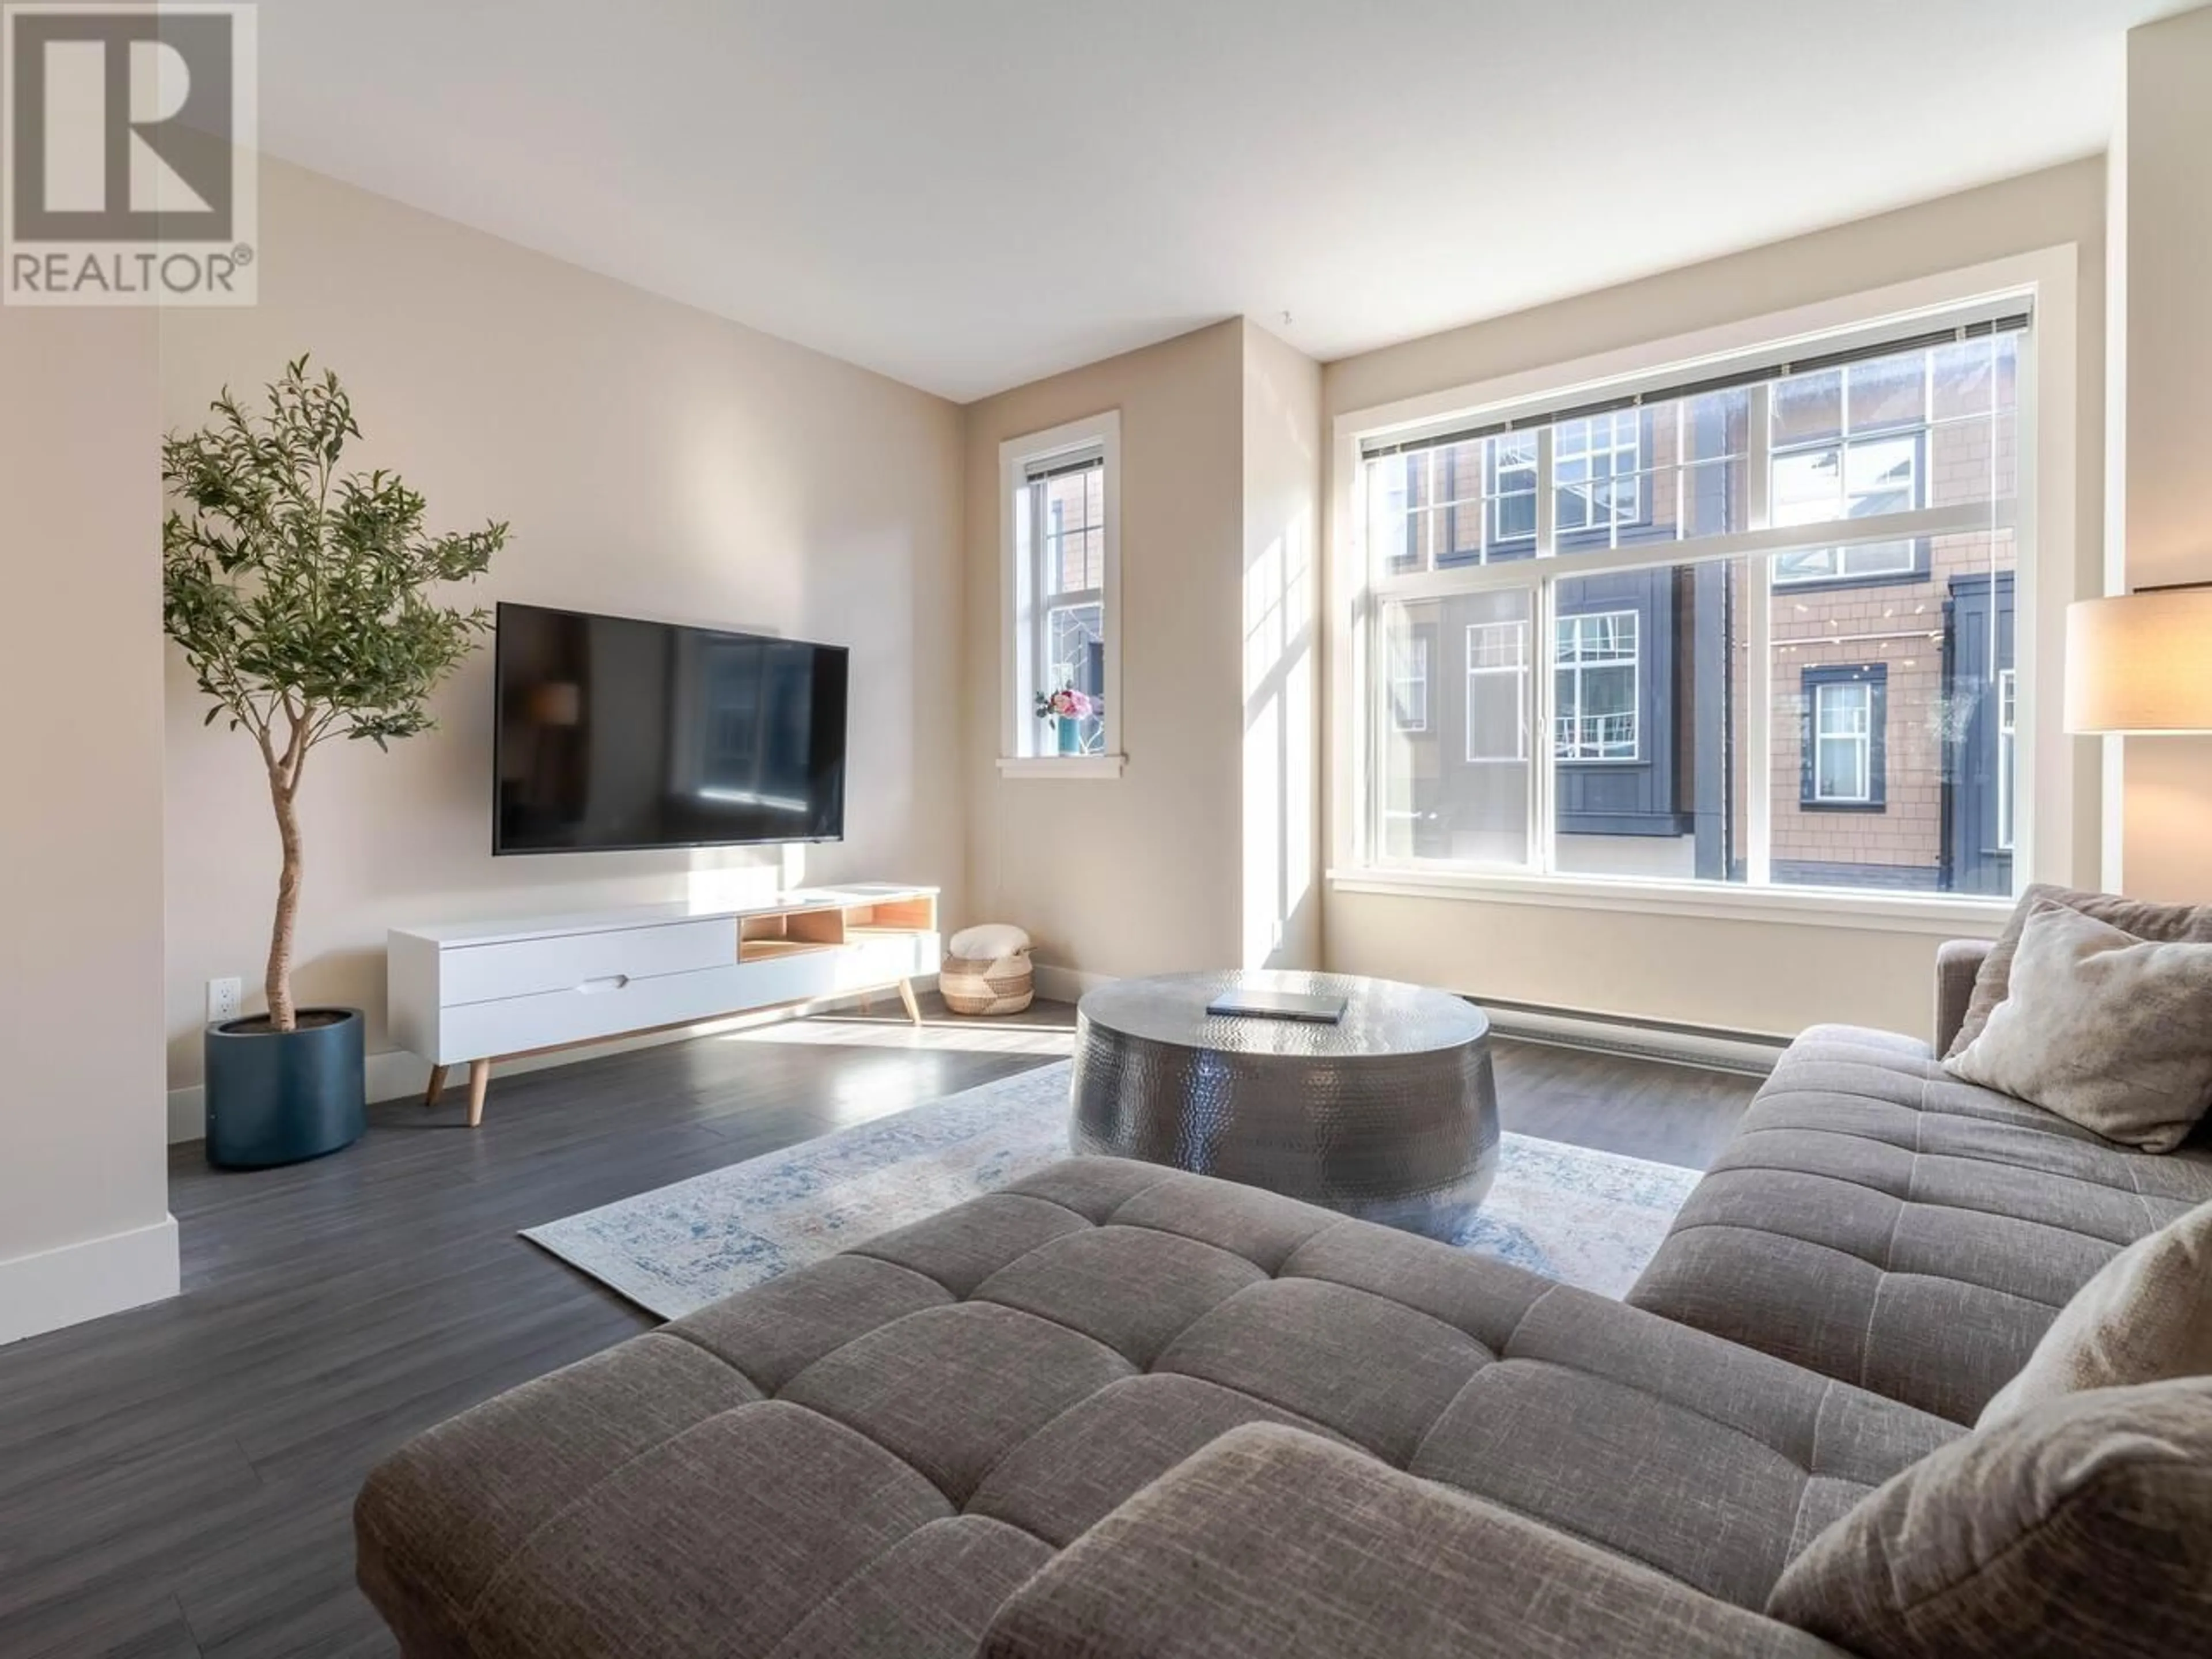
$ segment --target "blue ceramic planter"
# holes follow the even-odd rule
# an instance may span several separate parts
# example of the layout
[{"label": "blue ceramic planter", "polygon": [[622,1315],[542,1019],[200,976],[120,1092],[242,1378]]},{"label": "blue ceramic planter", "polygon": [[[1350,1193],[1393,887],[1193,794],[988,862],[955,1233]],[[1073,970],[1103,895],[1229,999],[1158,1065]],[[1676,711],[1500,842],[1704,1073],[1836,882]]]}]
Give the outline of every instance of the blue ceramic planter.
[{"label": "blue ceramic planter", "polygon": [[1079,756],[1084,752],[1079,723],[1073,719],[1061,718],[1055,720],[1059,754],[1065,756]]},{"label": "blue ceramic planter", "polygon": [[207,1027],[204,1041],[205,1070],[206,1154],[210,1164],[228,1168],[260,1168],[301,1162],[341,1150],[360,1137],[365,1127],[364,1016],[359,1009],[300,1009],[300,1028],[290,1033],[273,1033],[260,1018],[224,1022]]}]

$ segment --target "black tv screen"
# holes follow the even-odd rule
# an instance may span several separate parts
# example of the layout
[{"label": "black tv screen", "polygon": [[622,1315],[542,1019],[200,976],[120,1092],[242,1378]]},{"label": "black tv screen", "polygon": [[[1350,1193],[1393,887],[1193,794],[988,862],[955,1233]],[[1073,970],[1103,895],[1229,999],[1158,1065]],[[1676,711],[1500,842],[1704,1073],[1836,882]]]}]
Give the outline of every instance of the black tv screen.
[{"label": "black tv screen", "polygon": [[843,647],[503,603],[496,610],[495,854],[669,848],[841,840],[843,830],[848,653]]}]

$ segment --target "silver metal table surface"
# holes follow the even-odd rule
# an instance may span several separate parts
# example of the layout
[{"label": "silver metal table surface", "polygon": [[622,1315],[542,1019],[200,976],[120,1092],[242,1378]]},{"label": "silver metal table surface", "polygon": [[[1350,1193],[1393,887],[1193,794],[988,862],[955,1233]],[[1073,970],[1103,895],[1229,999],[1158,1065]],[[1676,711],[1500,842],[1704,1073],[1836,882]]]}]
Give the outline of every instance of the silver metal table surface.
[{"label": "silver metal table surface", "polygon": [[[1420,987],[1355,976],[1285,970],[1242,970],[1119,981],[1086,994],[1079,1006],[1070,1135],[1076,1152],[1141,1159],[1244,1182],[1376,1221],[1450,1240],[1466,1229],[1496,1173],[1500,1134],[1486,1017],[1464,999]],[[1206,1013],[1207,1005],[1226,990],[1243,988],[1342,994],[1348,1005],[1335,1024]]]}]

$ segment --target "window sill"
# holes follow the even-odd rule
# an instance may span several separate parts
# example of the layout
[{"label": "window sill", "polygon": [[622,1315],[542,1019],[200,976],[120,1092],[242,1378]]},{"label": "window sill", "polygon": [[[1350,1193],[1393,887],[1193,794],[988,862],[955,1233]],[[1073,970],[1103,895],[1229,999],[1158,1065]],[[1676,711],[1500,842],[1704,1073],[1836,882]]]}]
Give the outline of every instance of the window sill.
[{"label": "window sill", "polygon": [[996,763],[1002,778],[1047,778],[1070,781],[1119,778],[1126,767],[1126,755],[1115,754],[1093,756],[1001,757]]},{"label": "window sill", "polygon": [[1577,877],[1547,877],[1502,872],[1377,867],[1328,872],[1329,888],[1340,893],[1497,902],[1884,932],[1924,933],[1945,937],[1995,938],[2014,908],[2011,897],[1868,893],[1810,888],[1717,890],[1716,884]]}]

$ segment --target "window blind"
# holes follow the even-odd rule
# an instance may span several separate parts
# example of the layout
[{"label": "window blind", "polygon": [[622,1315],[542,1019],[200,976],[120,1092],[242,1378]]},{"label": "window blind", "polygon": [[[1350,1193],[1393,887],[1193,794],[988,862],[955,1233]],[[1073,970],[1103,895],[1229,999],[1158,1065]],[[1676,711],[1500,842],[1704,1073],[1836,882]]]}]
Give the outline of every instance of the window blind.
[{"label": "window blind", "polygon": [[1819,349],[1820,342],[1797,342],[1794,356],[1751,356],[1723,372],[1644,386],[1611,396],[1592,398],[1574,397],[1516,412],[1510,417],[1468,422],[1395,436],[1385,434],[1361,441],[1362,458],[1371,459],[1414,453],[1610,412],[1775,381],[1856,362],[2028,329],[2033,317],[2026,308]]},{"label": "window blind", "polygon": [[1063,453],[1038,459],[1025,465],[1024,481],[1032,483],[1051,478],[1103,468],[1104,456],[1103,448]]}]

